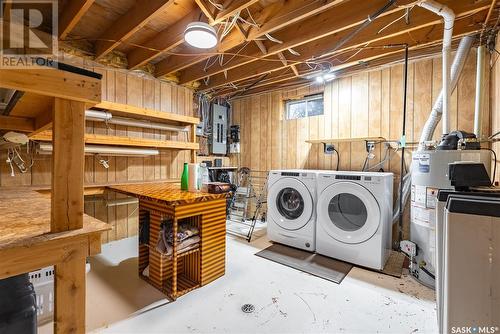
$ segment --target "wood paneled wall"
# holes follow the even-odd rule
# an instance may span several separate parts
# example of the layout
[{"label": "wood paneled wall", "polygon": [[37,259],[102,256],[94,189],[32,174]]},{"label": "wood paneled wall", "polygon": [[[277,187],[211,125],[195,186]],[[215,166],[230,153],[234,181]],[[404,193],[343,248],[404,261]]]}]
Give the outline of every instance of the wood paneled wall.
[{"label": "wood paneled wall", "polygon": [[[304,143],[309,139],[381,136],[387,139],[397,140],[401,137],[403,102],[403,64],[397,64],[392,66],[337,79],[325,85],[314,84],[308,87],[285,91],[276,91],[237,99],[232,102],[232,124],[241,124],[241,165],[260,170],[289,168],[332,169],[336,168],[336,155],[324,155],[322,145]],[[435,57],[410,62],[408,75],[407,142],[418,141],[423,126],[442,85],[441,76],[441,57]],[[475,89],[476,50],[472,49],[457,87],[452,96],[451,113],[451,129],[460,129],[472,132]],[[284,120],[284,100],[324,91],[325,115],[292,120]],[[341,170],[361,170],[366,156],[364,142],[339,144]],[[400,158],[398,154],[394,154],[394,158],[383,168],[399,175]],[[490,115],[488,103],[484,103],[483,133],[490,133]],[[375,159],[369,165],[375,164],[381,157],[383,150],[377,146]],[[439,139],[441,127],[438,126],[434,137]],[[489,75],[485,75],[486,87],[489,87]]]},{"label": "wood paneled wall", "polygon": [[[196,113],[193,108],[193,94],[192,90],[137,73],[113,69],[79,58],[66,56],[64,62],[73,64],[103,74],[102,85],[102,99],[104,100],[192,116]],[[182,172],[183,163],[190,161],[190,151],[164,150],[160,155],[151,157],[103,157],[109,160],[110,169],[105,169],[99,162],[99,158],[92,156],[87,156],[85,160],[85,181],[86,185],[136,181],[147,181],[173,179],[179,179]],[[98,198],[86,198],[85,212],[112,225],[113,229],[104,235],[104,241],[120,239],[137,234],[138,211],[136,204],[111,207],[106,207],[105,202]],[[0,186],[49,186],[51,181],[51,156],[37,156],[30,173],[22,174],[16,172],[16,177],[11,177],[9,168],[5,163],[1,163],[0,174]],[[185,141],[189,138],[187,134],[112,125],[107,126],[101,122],[87,122],[86,132],[90,133],[159,139],[167,139]],[[112,194],[106,194],[109,199],[124,196]],[[0,161],[5,161],[4,151],[0,155]]]}]

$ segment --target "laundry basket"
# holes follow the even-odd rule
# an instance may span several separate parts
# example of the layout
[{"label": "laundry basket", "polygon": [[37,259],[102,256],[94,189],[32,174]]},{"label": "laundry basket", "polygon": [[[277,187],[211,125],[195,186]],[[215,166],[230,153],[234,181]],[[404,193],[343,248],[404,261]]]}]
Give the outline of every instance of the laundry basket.
[{"label": "laundry basket", "polygon": [[[54,313],[54,267],[50,266],[36,271],[30,272],[29,275],[30,281],[34,287],[36,295],[37,317],[37,322],[39,326],[52,321]],[[90,263],[86,263],[86,273],[90,272]]]},{"label": "laundry basket", "polygon": [[35,290],[36,295],[37,317],[37,322],[39,326],[46,323],[52,321],[53,316],[54,312],[54,268],[55,267],[51,266],[35,271],[29,273],[30,281],[33,285]]}]

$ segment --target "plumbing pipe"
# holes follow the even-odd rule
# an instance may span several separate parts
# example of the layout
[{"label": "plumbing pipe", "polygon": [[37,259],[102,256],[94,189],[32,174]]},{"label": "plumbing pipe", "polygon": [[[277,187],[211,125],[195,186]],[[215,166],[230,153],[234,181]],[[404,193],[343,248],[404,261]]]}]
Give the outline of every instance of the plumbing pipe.
[{"label": "plumbing pipe", "polygon": [[[85,154],[99,154],[105,156],[141,156],[158,155],[159,153],[158,149],[153,149],[125,147],[112,146],[96,145],[85,145],[84,150]],[[38,151],[39,154],[50,154],[53,150],[53,145],[50,143],[40,143]]]},{"label": "plumbing pipe", "polygon": [[[465,64],[466,59],[475,38],[471,36],[466,36],[461,39],[451,69],[451,86],[450,84],[451,91],[454,91],[457,85],[461,73]],[[425,142],[432,140],[434,132],[441,118],[443,107],[443,91],[442,89],[434,104],[430,114],[423,128],[419,142],[419,150],[423,150],[425,147]]]},{"label": "plumbing pipe", "polygon": [[86,120],[91,121],[107,121],[111,119],[112,118],[112,114],[108,112],[92,110],[86,110],[85,112],[85,116]]},{"label": "plumbing pipe", "polygon": [[442,134],[444,135],[449,133],[449,111],[451,92],[450,83],[451,79],[450,72],[450,68],[451,48],[453,31],[455,16],[454,12],[448,7],[433,0],[424,0],[418,4],[418,5],[443,17],[444,21],[443,48],[443,59],[442,63],[443,83],[443,95],[442,128]]},{"label": "plumbing pipe", "polygon": [[136,120],[127,118],[117,117],[113,117],[111,113],[103,111],[91,110],[86,110],[85,112],[86,120],[93,121],[98,121],[105,122],[109,124],[138,127],[152,129],[162,130],[169,131],[188,132],[189,130],[187,127],[183,126],[170,125],[166,124],[147,121],[141,120]]},{"label": "plumbing pipe", "polygon": [[483,87],[484,59],[485,49],[484,45],[480,45],[477,50],[477,58],[476,81],[475,108],[474,119],[474,133],[479,140],[481,137],[481,124],[483,101],[482,96],[483,98]]}]

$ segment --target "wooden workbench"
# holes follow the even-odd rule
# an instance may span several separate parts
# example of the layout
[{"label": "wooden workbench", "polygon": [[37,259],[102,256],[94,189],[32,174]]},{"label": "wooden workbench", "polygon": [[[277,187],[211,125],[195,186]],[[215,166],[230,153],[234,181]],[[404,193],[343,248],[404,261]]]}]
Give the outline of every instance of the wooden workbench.
[{"label": "wooden workbench", "polygon": [[0,190],[0,279],[32,271],[52,265],[56,265],[56,279],[60,283],[55,285],[55,294],[58,299],[55,305],[55,322],[59,333],[84,332],[85,306],[85,265],[86,257],[99,254],[101,246],[101,233],[109,229],[107,224],[86,215],[83,216],[83,228],[51,233],[51,203],[50,196],[40,194],[34,191],[4,188]]},{"label": "wooden workbench", "polygon": [[[207,284],[224,275],[225,271],[225,238],[226,216],[226,194],[193,193],[180,190],[180,185],[165,182],[155,183],[111,186],[110,189],[139,199],[139,218],[140,230],[149,224],[149,240],[148,244],[139,242],[139,276],[174,300],[178,297],[194,289]],[[166,220],[171,220],[174,236],[177,232],[178,224],[182,222],[199,228],[200,234],[200,244],[198,248],[182,253],[178,253],[177,246],[174,242],[172,257],[167,257],[156,250],[161,224]],[[149,264],[149,276],[144,276],[143,271]]]},{"label": "wooden workbench", "polygon": [[14,98],[13,107],[6,110],[0,119],[0,131],[10,130],[26,132],[30,135],[48,129],[52,129],[53,147],[51,170],[52,177],[50,197],[20,189],[12,190],[0,189],[0,279],[50,266],[55,264],[54,295],[54,334],[85,333],[85,273],[87,256],[97,254],[100,250],[100,234],[108,229],[107,225],[84,215],[84,154],[85,110],[101,102],[101,75],[65,64],[54,63],[54,68],[42,67],[35,69],[13,68],[0,68],[0,87],[15,90],[14,95],[23,97],[19,100]]}]

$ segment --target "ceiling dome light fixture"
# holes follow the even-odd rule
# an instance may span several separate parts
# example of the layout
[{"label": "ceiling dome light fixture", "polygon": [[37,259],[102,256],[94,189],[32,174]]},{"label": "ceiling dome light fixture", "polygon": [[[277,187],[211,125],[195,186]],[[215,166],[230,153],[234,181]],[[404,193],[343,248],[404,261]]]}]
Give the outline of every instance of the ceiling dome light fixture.
[{"label": "ceiling dome light fixture", "polygon": [[203,22],[193,22],[188,24],[184,32],[184,38],[187,43],[195,48],[206,49],[214,48],[217,44],[218,40],[217,34],[214,28],[208,24]]}]

